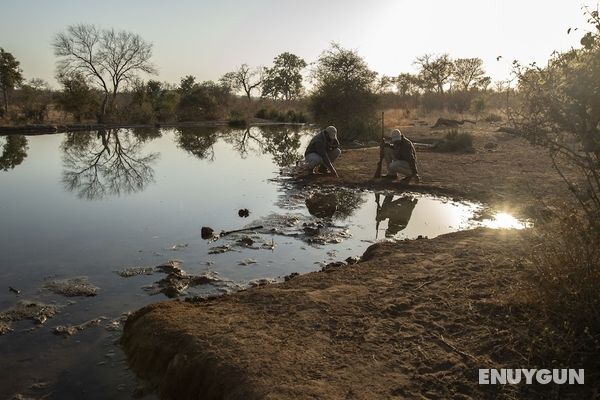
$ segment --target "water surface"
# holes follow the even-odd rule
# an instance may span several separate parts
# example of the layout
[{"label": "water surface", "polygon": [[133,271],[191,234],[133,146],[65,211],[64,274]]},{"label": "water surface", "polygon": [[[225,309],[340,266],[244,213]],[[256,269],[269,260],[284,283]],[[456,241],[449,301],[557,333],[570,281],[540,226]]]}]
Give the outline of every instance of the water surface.
[{"label": "water surface", "polygon": [[[0,275],[5,288],[0,291],[0,312],[24,300],[61,305],[59,314],[38,327],[28,320],[13,324],[14,332],[0,336],[0,367],[12,373],[0,375],[0,392],[7,394],[22,393],[59,398],[130,398],[138,385],[117,345],[119,332],[105,330],[105,325],[125,313],[166,298],[163,294],[151,295],[144,288],[165,276],[158,274],[122,278],[114,271],[137,266],[152,267],[176,258],[189,274],[215,273],[227,285],[203,285],[187,289],[187,296],[214,294],[248,285],[253,280],[266,278],[281,279],[292,272],[313,272],[326,263],[360,255],[375,241],[435,236],[480,225],[474,218],[482,205],[413,193],[382,193],[334,188],[296,188],[280,176],[280,168],[297,162],[311,132],[303,127],[277,127],[242,130],[199,128],[118,130],[53,135],[0,137],[0,233]],[[49,280],[84,276],[101,289],[95,297],[67,298],[43,288]],[[51,334],[57,324],[77,324],[102,316],[106,322],[67,338]],[[235,234],[213,241],[201,239],[201,226],[212,227],[216,233],[262,224],[263,228],[254,232]],[[521,223],[507,216],[483,223],[500,227],[522,227]],[[228,245],[233,250],[220,254],[210,254],[212,247]],[[248,209],[251,213],[246,219],[238,214],[239,209]],[[22,291],[19,295],[8,291],[9,285]]]}]

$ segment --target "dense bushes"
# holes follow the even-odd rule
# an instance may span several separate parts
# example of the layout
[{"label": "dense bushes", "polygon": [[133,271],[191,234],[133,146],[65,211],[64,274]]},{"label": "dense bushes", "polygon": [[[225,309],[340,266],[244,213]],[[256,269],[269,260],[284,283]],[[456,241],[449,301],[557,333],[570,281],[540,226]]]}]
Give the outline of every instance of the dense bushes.
[{"label": "dense bushes", "polygon": [[273,109],[267,110],[266,108],[262,108],[256,112],[255,116],[256,118],[265,119],[278,122],[297,123],[306,123],[307,119],[305,115],[300,111],[288,110],[284,112]]}]

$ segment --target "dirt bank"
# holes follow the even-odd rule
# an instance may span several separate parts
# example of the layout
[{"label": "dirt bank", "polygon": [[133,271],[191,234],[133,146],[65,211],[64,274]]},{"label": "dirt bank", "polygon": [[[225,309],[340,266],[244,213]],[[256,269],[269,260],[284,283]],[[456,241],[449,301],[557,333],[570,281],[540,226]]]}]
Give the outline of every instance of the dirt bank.
[{"label": "dirt bank", "polygon": [[[164,398],[241,399],[365,399],[410,398],[446,399],[515,398],[525,393],[512,393],[510,387],[478,385],[477,368],[529,367],[527,347],[531,318],[515,295],[530,272],[522,261],[527,250],[522,248],[525,232],[479,229],[445,235],[434,239],[375,244],[369,248],[360,263],[296,277],[288,282],[256,288],[200,303],[163,302],[140,309],[126,322],[122,342],[134,371],[154,383]],[[472,154],[449,154],[418,152],[423,183],[410,189],[438,192],[490,202],[494,207],[520,214],[530,214],[540,199],[565,200],[568,196],[544,152],[505,134],[498,134],[490,130],[474,131],[476,152]],[[298,184],[331,184],[403,190],[397,182],[371,181],[378,155],[378,148],[346,151],[338,163],[339,179],[326,176],[298,179]],[[444,133],[417,128],[405,131],[413,139],[439,137]],[[496,143],[491,152],[484,148],[491,142]]]},{"label": "dirt bank", "polygon": [[123,342],[133,368],[143,376],[155,380],[165,398],[216,398],[249,399],[269,398],[276,399],[342,398],[373,399],[413,397],[446,398],[460,394],[477,399],[484,393],[477,383],[477,367],[500,366],[523,360],[511,351],[514,332],[506,326],[506,319],[514,319],[504,301],[505,296],[522,277],[518,262],[521,252],[516,251],[522,232],[480,230],[442,236],[432,240],[421,240],[373,245],[360,264],[299,276],[285,283],[257,288],[201,303],[163,302],[141,309],[126,322]]}]

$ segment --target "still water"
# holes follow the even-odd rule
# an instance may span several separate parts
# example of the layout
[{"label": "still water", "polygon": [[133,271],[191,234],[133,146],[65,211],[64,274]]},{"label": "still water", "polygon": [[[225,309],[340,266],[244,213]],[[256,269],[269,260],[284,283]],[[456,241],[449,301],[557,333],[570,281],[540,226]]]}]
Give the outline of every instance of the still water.
[{"label": "still water", "polygon": [[[326,188],[295,188],[281,173],[281,168],[292,165],[301,157],[304,146],[310,138],[307,128],[278,126],[245,130],[221,128],[134,129],[52,135],[0,137],[0,222],[0,313],[20,305],[31,302],[58,306],[58,313],[40,325],[28,320],[10,321],[10,332],[0,336],[0,369],[11,372],[0,374],[0,393],[7,399],[18,393],[30,396],[52,398],[153,398],[153,394],[145,394],[126,365],[124,356],[118,346],[120,316],[167,297],[149,287],[165,276],[158,272],[124,278],[115,272],[131,267],[153,267],[175,259],[189,275],[212,274],[219,283],[183,288],[182,296],[217,294],[244,288],[259,279],[282,279],[286,274],[318,270],[323,264],[361,255],[368,246],[378,240],[396,240],[436,235],[483,225],[498,227],[524,227],[510,216],[502,213],[492,220],[474,221],[481,205],[412,193],[400,194]],[[66,297],[48,290],[48,281],[84,277],[98,289],[96,297]],[[54,327],[63,324],[74,325],[102,317],[102,322],[67,337],[53,334]],[[212,227],[216,234],[249,226],[263,226],[255,231],[237,233],[210,240],[201,239],[201,227]],[[241,208],[250,211],[247,217],[238,215]]]}]

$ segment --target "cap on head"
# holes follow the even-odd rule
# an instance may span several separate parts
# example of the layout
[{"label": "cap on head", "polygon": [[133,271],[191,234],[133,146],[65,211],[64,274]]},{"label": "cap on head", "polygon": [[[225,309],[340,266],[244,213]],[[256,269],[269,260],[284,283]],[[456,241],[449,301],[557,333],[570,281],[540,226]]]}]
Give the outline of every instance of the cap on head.
[{"label": "cap on head", "polygon": [[333,140],[337,139],[337,129],[333,126],[328,126],[325,130],[329,138],[329,139]]},{"label": "cap on head", "polygon": [[402,134],[399,129],[395,129],[392,133],[391,138],[392,142],[394,142],[402,140]]}]

